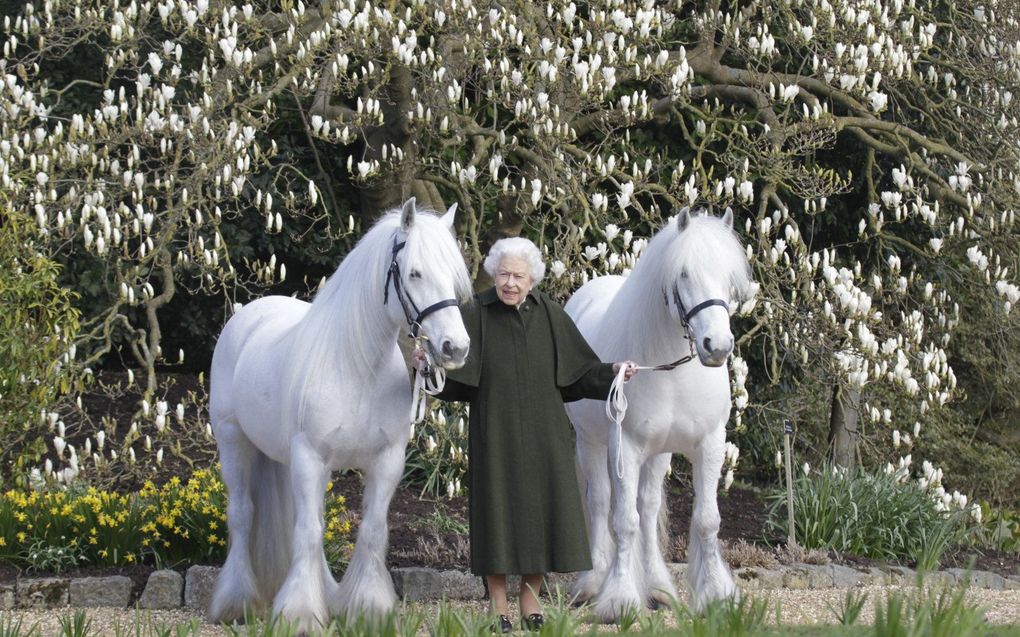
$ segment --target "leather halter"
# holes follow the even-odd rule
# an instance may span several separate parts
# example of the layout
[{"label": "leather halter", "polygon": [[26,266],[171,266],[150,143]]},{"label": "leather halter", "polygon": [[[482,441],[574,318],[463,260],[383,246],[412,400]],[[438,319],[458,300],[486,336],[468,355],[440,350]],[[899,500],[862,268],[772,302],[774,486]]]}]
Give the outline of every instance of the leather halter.
[{"label": "leather halter", "polygon": [[402,285],[402,278],[397,255],[406,246],[406,241],[399,241],[394,237],[391,259],[384,288],[384,305],[388,304],[388,294],[391,280],[397,298],[402,308],[409,327],[412,338],[418,338],[424,319],[433,313],[446,307],[455,307],[459,305],[458,301],[454,298],[441,300],[428,306],[423,309],[419,309]]},{"label": "leather halter", "polygon": [[[709,299],[698,304],[688,311],[683,302],[679,292],[678,286],[674,283],[672,287],[673,298],[678,310],[680,320],[685,332],[685,338],[689,341],[690,353],[671,363],[654,366],[649,368],[658,371],[669,371],[694,359],[696,355],[694,336],[690,324],[690,320],[701,311],[713,306],[721,306],[728,311],[729,307],[727,302],[721,299]],[[664,289],[663,291],[664,303],[668,306],[670,301]]]}]

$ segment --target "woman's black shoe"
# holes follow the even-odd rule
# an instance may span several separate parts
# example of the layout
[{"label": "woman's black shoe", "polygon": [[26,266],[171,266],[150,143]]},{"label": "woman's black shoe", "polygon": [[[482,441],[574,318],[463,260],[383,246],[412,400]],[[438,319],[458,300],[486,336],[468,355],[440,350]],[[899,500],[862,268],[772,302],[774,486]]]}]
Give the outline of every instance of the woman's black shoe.
[{"label": "woman's black shoe", "polygon": [[522,618],[522,629],[531,632],[537,632],[542,626],[544,622],[544,618],[542,614],[538,613],[534,613]]},{"label": "woman's black shoe", "polygon": [[513,632],[513,626],[507,615],[501,613],[496,621],[493,622],[492,629],[492,633],[498,633],[507,634]]}]

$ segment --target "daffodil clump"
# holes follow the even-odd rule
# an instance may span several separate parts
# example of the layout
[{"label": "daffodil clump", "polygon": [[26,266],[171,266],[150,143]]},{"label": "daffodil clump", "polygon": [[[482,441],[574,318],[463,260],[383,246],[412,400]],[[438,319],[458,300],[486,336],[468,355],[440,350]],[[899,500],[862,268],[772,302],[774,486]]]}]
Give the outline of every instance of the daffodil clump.
[{"label": "daffodil clump", "polygon": [[[136,564],[169,565],[186,562],[220,562],[225,558],[227,541],[226,516],[227,493],[217,471],[199,468],[186,480],[174,477],[160,487],[149,481],[136,493],[122,494],[89,487],[75,487],[59,491],[8,490],[0,499],[0,561],[21,567],[58,571],[61,566],[89,564],[110,565],[129,565]],[[351,522],[342,496],[327,496],[326,542],[332,563],[343,563],[350,552]]]}]

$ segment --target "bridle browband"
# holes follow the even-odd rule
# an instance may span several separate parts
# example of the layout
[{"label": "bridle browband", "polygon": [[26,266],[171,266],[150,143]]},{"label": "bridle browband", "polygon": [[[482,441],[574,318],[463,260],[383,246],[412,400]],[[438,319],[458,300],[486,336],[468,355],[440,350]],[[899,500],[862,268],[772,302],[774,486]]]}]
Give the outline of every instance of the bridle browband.
[{"label": "bridle browband", "polygon": [[435,312],[446,307],[455,307],[459,305],[458,301],[454,298],[441,300],[420,310],[402,286],[402,279],[397,254],[406,246],[406,241],[399,241],[394,237],[391,259],[384,288],[384,305],[388,304],[388,294],[391,281],[397,298],[401,305],[410,330],[411,337],[417,339],[425,318]]}]

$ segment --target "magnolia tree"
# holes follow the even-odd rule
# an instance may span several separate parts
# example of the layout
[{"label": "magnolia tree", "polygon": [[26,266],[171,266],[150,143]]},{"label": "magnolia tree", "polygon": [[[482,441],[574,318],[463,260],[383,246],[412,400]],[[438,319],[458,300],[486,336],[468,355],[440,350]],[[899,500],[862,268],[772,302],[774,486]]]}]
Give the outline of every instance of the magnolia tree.
[{"label": "magnolia tree", "polygon": [[[976,320],[999,335],[1012,333],[1011,306],[1017,301],[1014,211],[1020,194],[1018,9],[1013,2],[938,2],[915,0],[785,0],[781,2],[538,2],[454,0],[280,2],[48,0],[24,5],[6,18],[0,109],[0,176],[11,207],[32,215],[55,253],[95,263],[111,299],[104,310],[86,318],[78,349],[92,362],[123,342],[146,371],[146,387],[156,392],[155,364],[184,356],[161,351],[165,304],[182,292],[228,295],[285,278],[285,265],[272,254],[240,263],[220,230],[234,219],[257,216],[268,234],[300,215],[319,215],[341,228],[414,196],[437,209],[458,201],[465,251],[476,270],[488,243],[500,236],[524,233],[540,241],[552,264],[548,287],[562,297],[592,274],[627,271],[649,235],[680,207],[735,208],[760,289],[756,304],[746,304],[734,374],[738,433],[745,407],[755,427],[791,417],[847,464],[860,444],[880,458],[909,467],[911,446],[958,392],[950,355],[961,322]],[[275,137],[283,104],[294,111],[312,159],[300,163],[281,156]],[[93,58],[87,77],[65,78],[58,72],[62,59]],[[360,196],[359,210],[338,210],[337,193],[354,186]]]}]

